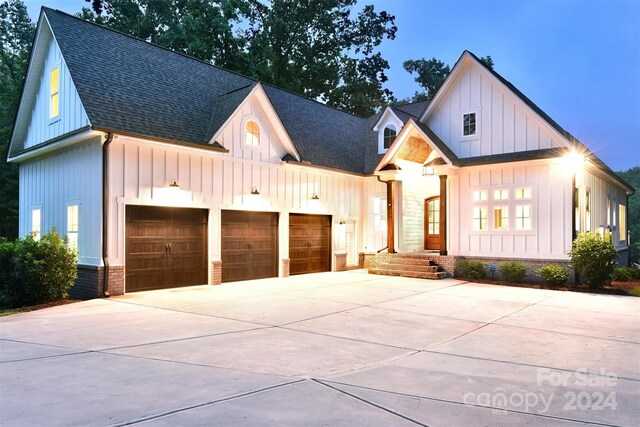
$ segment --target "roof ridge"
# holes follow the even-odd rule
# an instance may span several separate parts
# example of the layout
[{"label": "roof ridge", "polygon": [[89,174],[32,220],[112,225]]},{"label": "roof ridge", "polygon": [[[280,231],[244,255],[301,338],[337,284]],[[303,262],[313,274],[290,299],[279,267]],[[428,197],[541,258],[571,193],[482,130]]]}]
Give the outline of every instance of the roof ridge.
[{"label": "roof ridge", "polygon": [[357,118],[363,119],[367,119],[367,117],[364,117],[357,114],[348,112],[314,99],[305,96],[288,89],[283,88],[272,84],[260,81],[262,85],[271,87],[288,93],[323,106],[340,112]]}]

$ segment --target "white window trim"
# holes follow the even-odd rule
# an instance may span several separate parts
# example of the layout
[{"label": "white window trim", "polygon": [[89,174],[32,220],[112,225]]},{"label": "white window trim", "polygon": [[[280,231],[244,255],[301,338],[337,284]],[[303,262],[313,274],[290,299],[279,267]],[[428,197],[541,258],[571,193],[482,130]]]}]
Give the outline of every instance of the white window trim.
[{"label": "white window trim", "polygon": [[77,237],[78,237],[76,250],[78,254],[78,257],[80,257],[80,237],[82,233],[82,220],[81,222],[82,214],[82,204],[80,199],[69,199],[65,201],[64,214],[64,227],[65,233],[63,237],[68,237],[69,233],[68,226],[68,208],[71,206],[78,206],[78,224]]},{"label": "white window trim", "polygon": [[[465,140],[474,139],[478,139],[480,134],[479,118],[480,116],[479,111],[476,109],[473,110],[463,111],[460,114],[461,137]],[[464,135],[464,116],[468,114],[475,114],[475,120],[476,118],[475,127],[475,133],[468,135]]]},{"label": "white window trim", "polygon": [[384,130],[391,124],[396,130],[396,139],[405,124],[397,118],[393,114],[388,117],[388,119],[377,128],[378,136],[378,154],[384,154],[389,150],[384,148]]},{"label": "white window trim", "polygon": [[380,193],[378,194],[373,194],[371,197],[369,206],[371,207],[371,213],[372,229],[374,233],[385,233],[387,230],[387,226],[383,227],[380,229],[376,229],[376,223],[375,218],[376,214],[374,210],[374,201],[377,199],[385,199],[385,204],[380,203],[381,212],[377,215],[381,215],[381,222],[383,221],[382,218],[383,216],[385,224],[388,224],[387,212],[386,210],[388,201],[387,200],[387,195],[384,193]]},{"label": "white window trim", "polygon": [[[470,220],[469,231],[470,235],[488,234],[499,235],[507,234],[516,236],[535,235],[537,228],[537,190],[535,186],[518,184],[516,185],[510,184],[508,185],[473,187],[469,187],[469,216]],[[526,230],[516,228],[516,206],[525,206],[523,205],[531,206],[531,228]],[[473,207],[487,207],[487,211],[488,221],[486,230],[477,230],[474,226]],[[495,208],[500,206],[508,207],[508,220],[507,229],[494,229],[495,221],[494,217],[495,213]],[[515,199],[515,191],[520,188],[530,188],[530,198]],[[509,198],[505,200],[496,200],[494,197],[494,190],[508,190]],[[473,195],[475,191],[486,191],[488,196],[488,200],[483,200],[473,201]]]},{"label": "white window trim", "polygon": [[[241,137],[241,144],[244,149],[260,150],[265,142],[265,135],[264,128],[260,120],[254,115],[247,115],[242,118],[240,133]],[[251,121],[256,123],[258,127],[259,131],[259,144],[255,145],[247,143],[246,138],[245,131],[247,123]]]},{"label": "white window trim", "polygon": [[[62,70],[61,65],[62,64],[58,63],[50,67],[49,72],[47,76],[48,82],[47,81],[48,106],[48,110],[49,124],[57,122],[61,119],[61,102]],[[51,116],[51,99],[53,95],[51,91],[51,73],[58,67],[58,91],[56,92],[58,96],[58,111],[55,116]]]},{"label": "white window trim", "polygon": [[[488,205],[485,204],[481,205],[473,205],[471,213],[472,225],[472,230],[476,232],[476,233],[480,233],[485,234],[491,230],[489,229],[490,223],[490,219],[489,215],[491,210]],[[486,227],[487,228],[483,229],[476,227],[476,220],[474,212],[475,208],[481,209],[479,210],[485,209],[486,211],[485,215]],[[479,220],[482,221],[481,217]],[[482,201],[485,202],[487,201]]]}]

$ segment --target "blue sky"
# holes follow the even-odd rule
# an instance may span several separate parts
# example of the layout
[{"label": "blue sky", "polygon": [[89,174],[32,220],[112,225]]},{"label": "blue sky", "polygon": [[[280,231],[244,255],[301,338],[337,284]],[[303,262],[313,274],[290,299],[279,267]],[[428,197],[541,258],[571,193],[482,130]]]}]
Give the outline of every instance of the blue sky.
[{"label": "blue sky", "polygon": [[[469,1],[367,0],[361,4],[370,3],[395,15],[398,32],[395,41],[385,41],[381,47],[383,55],[391,64],[388,86],[398,98],[410,96],[418,89],[412,78],[402,67],[403,60],[435,57],[452,66],[465,48],[480,56],[492,55],[495,63],[495,70],[510,81],[567,130],[587,145],[614,170],[623,170],[640,165],[640,0],[542,1]],[[48,1],[26,0],[32,20],[37,19],[38,10],[42,4],[73,13],[90,4],[80,0],[54,0]]]}]

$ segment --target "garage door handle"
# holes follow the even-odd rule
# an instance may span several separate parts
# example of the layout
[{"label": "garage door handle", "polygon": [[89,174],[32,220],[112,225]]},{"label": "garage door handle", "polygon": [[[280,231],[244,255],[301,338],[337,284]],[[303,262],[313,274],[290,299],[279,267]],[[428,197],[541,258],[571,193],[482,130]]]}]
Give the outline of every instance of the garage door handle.
[{"label": "garage door handle", "polygon": [[248,244],[248,249],[252,250],[250,249],[252,249],[252,244],[250,241]]},{"label": "garage door handle", "polygon": [[167,243],[165,243],[165,253],[168,253],[169,249],[169,244]]},{"label": "garage door handle", "polygon": [[169,244],[168,245],[169,254],[171,254],[172,246],[173,245]]}]

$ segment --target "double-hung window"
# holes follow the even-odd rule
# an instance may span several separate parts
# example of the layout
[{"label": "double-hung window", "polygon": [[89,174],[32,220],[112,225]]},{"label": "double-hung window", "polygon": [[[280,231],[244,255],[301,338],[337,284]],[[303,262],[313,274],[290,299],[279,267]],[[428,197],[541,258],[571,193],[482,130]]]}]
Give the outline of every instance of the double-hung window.
[{"label": "double-hung window", "polygon": [[39,240],[41,236],[42,216],[42,210],[39,206],[38,208],[33,208],[31,214],[31,231],[33,234],[35,240]]},{"label": "double-hung window", "polygon": [[79,232],[79,205],[76,204],[72,205],[67,205],[67,233],[68,243],[69,247],[78,250]]},{"label": "double-hung window", "polygon": [[473,112],[463,114],[463,136],[471,136],[476,135],[476,114],[477,113]]}]

